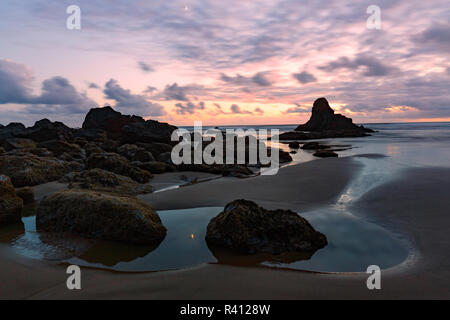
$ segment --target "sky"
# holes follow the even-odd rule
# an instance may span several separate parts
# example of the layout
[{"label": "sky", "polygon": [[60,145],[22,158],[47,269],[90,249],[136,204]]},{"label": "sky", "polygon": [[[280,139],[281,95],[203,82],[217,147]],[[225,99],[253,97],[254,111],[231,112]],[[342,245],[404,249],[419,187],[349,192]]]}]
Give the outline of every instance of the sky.
[{"label": "sky", "polygon": [[[191,125],[200,119],[206,125],[271,124],[298,124],[308,120],[313,102],[320,97],[326,97],[336,111],[352,118],[358,123],[418,121],[450,121],[450,4],[448,0],[379,0],[362,1],[312,0],[169,0],[77,0],[1,0],[0,5],[0,124],[19,122],[29,125],[42,118],[61,121],[73,127],[80,126],[89,108],[108,105],[125,114],[133,114],[178,125]],[[70,5],[78,5],[81,13],[81,29],[68,29],[66,23],[70,15],[66,11]],[[380,29],[368,28],[367,21],[373,15],[366,10],[371,4],[380,7]]]}]

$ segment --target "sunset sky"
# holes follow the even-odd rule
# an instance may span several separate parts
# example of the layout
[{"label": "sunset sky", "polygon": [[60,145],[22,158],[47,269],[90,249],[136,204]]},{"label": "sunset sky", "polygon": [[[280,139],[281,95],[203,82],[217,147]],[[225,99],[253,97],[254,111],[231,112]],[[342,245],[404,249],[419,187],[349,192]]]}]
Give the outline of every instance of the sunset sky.
[{"label": "sunset sky", "polygon": [[[30,125],[43,118],[62,121],[71,126],[80,126],[85,113],[92,107],[108,105],[125,114],[134,114],[179,125],[193,125],[194,120],[201,120],[208,125],[245,124],[298,124],[308,119],[312,103],[316,98],[325,96],[337,111],[351,117],[358,123],[410,121],[450,121],[450,4],[448,0],[325,1],[321,0],[226,0],[160,0],[133,1],[117,0],[26,0],[0,0],[0,123],[21,122]],[[74,4],[81,8],[81,30],[66,29],[66,7]],[[381,30],[371,30],[366,27],[368,5],[378,5],[381,9]]]}]

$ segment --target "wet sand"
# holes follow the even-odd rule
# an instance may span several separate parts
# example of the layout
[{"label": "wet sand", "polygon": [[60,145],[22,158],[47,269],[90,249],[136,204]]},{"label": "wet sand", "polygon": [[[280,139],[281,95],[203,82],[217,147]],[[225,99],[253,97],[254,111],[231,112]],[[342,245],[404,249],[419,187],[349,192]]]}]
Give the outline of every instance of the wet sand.
[{"label": "wet sand", "polygon": [[[415,248],[415,255],[401,265],[382,272],[381,291],[369,291],[366,287],[367,275],[363,273],[341,274],[322,274],[260,268],[248,268],[209,264],[190,269],[177,271],[132,274],[89,269],[82,270],[82,291],[68,291],[65,284],[67,277],[64,266],[16,256],[7,245],[0,245],[0,298],[61,299],[299,299],[363,299],[450,298],[450,259],[448,252],[450,237],[448,230],[450,223],[450,198],[448,192],[450,185],[450,169],[432,168],[416,168],[406,170],[392,181],[384,184],[370,191],[353,206],[354,211],[409,239]],[[334,202],[358,171],[360,167],[357,160],[348,159],[324,159],[281,169],[278,175],[245,179],[219,179],[157,194],[152,194],[141,197],[159,209],[164,209],[222,205],[235,198],[248,198],[268,207],[289,208],[300,212]]]}]

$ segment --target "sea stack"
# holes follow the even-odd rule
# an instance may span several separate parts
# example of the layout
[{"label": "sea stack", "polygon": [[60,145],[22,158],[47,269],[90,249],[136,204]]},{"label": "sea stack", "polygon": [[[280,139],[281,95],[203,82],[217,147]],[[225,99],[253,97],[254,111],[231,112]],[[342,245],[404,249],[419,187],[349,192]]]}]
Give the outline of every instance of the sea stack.
[{"label": "sea stack", "polygon": [[280,135],[280,140],[300,140],[345,137],[358,137],[367,136],[369,132],[373,132],[373,130],[354,124],[351,118],[348,118],[343,115],[334,113],[335,112],[330,106],[326,98],[323,97],[316,100],[313,105],[312,114],[308,122],[299,126],[292,132],[287,132]]}]

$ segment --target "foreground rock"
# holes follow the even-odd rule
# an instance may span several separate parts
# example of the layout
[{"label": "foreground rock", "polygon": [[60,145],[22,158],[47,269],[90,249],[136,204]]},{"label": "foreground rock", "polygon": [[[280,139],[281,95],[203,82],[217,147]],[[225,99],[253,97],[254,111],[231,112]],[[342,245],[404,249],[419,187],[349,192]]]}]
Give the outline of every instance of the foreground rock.
[{"label": "foreground rock", "polygon": [[81,169],[81,164],[74,162],[66,162],[55,158],[47,157],[40,157],[30,153],[24,153],[15,155],[5,154],[0,156],[0,174],[4,174],[10,177],[12,182],[15,187],[34,186],[40,184],[57,180],[64,176],[66,174],[73,171],[77,171]]},{"label": "foreground rock", "polygon": [[345,137],[358,137],[369,136],[368,132],[373,132],[373,130],[354,124],[352,120],[340,114],[335,114],[334,110],[329,105],[328,101],[324,98],[320,98],[315,101],[313,105],[311,118],[307,123],[300,125],[292,132],[287,132],[280,135],[280,140],[300,140]]},{"label": "foreground rock", "polygon": [[316,231],[307,221],[296,213],[289,210],[267,210],[250,201],[244,200],[235,200],[225,206],[224,211],[210,221],[207,228],[206,239],[209,245],[217,246],[248,254],[261,253],[280,254],[286,252],[313,252],[327,245],[327,241],[326,236]]},{"label": "foreground rock", "polygon": [[74,172],[70,173],[61,179],[60,182],[65,183],[69,183],[68,187],[71,189],[85,189],[97,191],[128,195],[134,195],[152,193],[152,186],[140,184],[130,178],[100,169],[89,170],[80,172]]},{"label": "foreground rock", "polygon": [[152,207],[141,201],[133,198],[114,196],[97,192],[77,190],[67,190],[52,194],[41,201],[36,211],[36,225],[38,230],[53,232],[68,232],[91,238],[117,241],[134,244],[147,245],[157,245],[164,239],[166,231],[158,215]]},{"label": "foreground rock", "polygon": [[21,198],[17,196],[14,187],[11,182],[10,178],[4,175],[0,175],[0,227],[8,224],[20,222],[21,221],[23,206],[23,202]]}]

